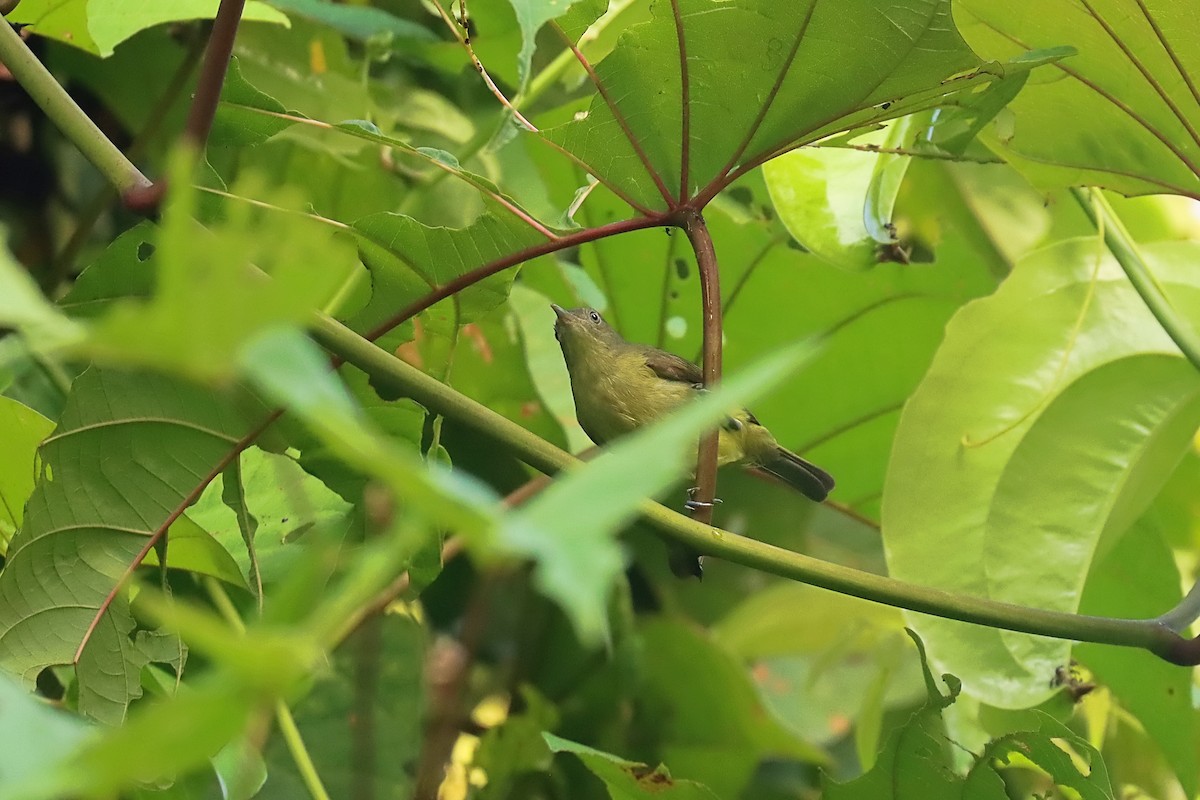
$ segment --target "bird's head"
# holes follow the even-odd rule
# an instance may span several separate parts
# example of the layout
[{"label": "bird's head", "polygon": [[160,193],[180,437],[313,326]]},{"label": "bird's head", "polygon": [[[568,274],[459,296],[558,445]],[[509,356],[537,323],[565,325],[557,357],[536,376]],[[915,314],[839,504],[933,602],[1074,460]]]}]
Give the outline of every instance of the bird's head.
[{"label": "bird's head", "polygon": [[623,341],[618,333],[610,327],[601,315],[594,309],[585,307],[570,309],[565,309],[555,304],[550,304],[557,317],[555,324],[555,337],[559,342],[569,367],[574,362],[586,357],[588,353],[605,350]]}]

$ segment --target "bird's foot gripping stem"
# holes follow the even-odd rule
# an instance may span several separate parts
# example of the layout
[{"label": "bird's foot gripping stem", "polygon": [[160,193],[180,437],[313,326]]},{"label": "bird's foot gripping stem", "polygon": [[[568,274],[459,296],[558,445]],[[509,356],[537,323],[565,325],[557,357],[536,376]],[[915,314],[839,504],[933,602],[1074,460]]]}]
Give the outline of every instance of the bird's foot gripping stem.
[{"label": "bird's foot gripping stem", "polygon": [[684,509],[690,512],[700,508],[713,508],[723,502],[720,498],[713,498],[713,502],[703,502],[692,499],[699,490],[699,487],[692,487],[687,490],[687,499],[684,504]]}]

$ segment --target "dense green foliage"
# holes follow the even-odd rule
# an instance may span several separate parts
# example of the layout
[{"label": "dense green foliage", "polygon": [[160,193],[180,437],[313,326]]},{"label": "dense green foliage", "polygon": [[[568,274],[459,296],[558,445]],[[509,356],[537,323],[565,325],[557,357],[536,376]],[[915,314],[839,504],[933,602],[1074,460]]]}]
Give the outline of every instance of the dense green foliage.
[{"label": "dense green foliage", "polygon": [[[679,798],[1193,798],[1200,787],[1200,722],[1188,660],[1200,526],[1200,277],[1200,21],[1185,0],[518,0],[444,4],[394,0],[248,0],[203,156],[180,144],[215,1],[21,0],[0,37],[0,223],[0,586],[0,798]],[[716,248],[722,342],[725,379],[693,406],[580,464],[566,454],[584,451],[549,304],[598,307],[625,338],[702,360],[706,241]],[[680,515],[696,439],[739,403],[750,404],[783,444],[833,472],[839,485],[824,506],[743,472],[721,471],[713,529]],[[153,220],[139,220],[112,191],[142,182],[109,141],[169,189]],[[662,539],[709,552],[703,582],[672,577]],[[46,87],[58,80],[100,126]]]}]

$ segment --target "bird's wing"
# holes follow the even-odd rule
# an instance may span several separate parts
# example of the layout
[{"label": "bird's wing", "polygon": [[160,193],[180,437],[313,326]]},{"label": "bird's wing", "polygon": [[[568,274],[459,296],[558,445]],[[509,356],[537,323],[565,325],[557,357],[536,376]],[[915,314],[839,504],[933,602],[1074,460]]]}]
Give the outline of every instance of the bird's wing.
[{"label": "bird's wing", "polygon": [[703,374],[701,368],[677,355],[649,347],[642,347],[642,352],[645,357],[647,366],[657,375],[664,380],[675,381],[698,386],[703,386]]}]

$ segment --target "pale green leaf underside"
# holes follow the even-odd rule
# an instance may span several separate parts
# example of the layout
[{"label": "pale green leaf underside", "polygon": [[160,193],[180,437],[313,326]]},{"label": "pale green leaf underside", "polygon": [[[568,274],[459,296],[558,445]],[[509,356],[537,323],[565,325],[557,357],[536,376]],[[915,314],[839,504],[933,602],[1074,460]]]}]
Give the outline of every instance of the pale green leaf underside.
[{"label": "pale green leaf underside", "polygon": [[[1061,611],[1075,611],[1096,550],[1108,537],[1121,535],[1152,499],[1184,452],[1200,421],[1200,380],[1150,314],[1113,260],[1092,239],[1068,241],[1035,253],[1022,262],[995,295],[969,304],[949,324],[944,344],[902,415],[888,472],[883,503],[884,543],[892,576],[948,590]],[[1009,707],[1033,706],[1051,694],[1049,679],[1069,655],[1067,643],[911,614],[937,667],[960,674],[968,690],[991,704]],[[1146,248],[1154,272],[1184,318],[1200,318],[1200,286],[1195,278],[1196,247],[1182,244]],[[1061,469],[1063,454],[1071,457],[1071,469]]]}]

